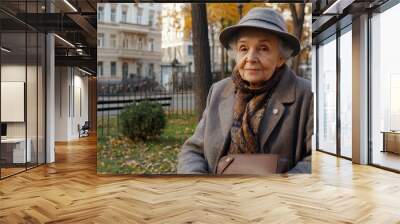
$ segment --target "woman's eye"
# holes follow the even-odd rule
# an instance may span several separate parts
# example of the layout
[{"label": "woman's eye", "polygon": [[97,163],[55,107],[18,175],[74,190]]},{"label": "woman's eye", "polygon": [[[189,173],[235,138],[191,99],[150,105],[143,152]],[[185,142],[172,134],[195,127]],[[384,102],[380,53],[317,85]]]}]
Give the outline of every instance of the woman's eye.
[{"label": "woman's eye", "polygon": [[264,46],[260,47],[260,50],[263,51],[268,51],[269,50],[268,47]]},{"label": "woman's eye", "polygon": [[247,51],[247,48],[245,47],[241,47],[240,46],[239,51],[243,51],[241,52],[246,51]]}]

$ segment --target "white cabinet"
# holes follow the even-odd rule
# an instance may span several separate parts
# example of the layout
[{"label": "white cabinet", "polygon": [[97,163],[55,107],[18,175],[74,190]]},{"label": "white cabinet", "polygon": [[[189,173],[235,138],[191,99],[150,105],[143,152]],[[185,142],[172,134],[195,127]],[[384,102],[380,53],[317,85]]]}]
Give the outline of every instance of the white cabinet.
[{"label": "white cabinet", "polygon": [[[1,141],[2,147],[7,147],[8,149],[12,148],[12,163],[20,163],[31,162],[32,160],[32,155],[31,150],[32,142],[30,138],[27,138],[27,140],[25,143],[25,138],[8,138],[6,139],[2,139]],[[25,152],[25,145],[27,141],[27,147]],[[27,159],[26,161],[24,160]]]}]

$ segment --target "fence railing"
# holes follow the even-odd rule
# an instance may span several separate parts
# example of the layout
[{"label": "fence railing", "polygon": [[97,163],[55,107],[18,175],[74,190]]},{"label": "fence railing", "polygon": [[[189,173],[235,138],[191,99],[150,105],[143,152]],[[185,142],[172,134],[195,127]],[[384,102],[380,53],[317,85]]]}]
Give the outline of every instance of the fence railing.
[{"label": "fence railing", "polygon": [[120,131],[119,117],[123,109],[131,104],[146,101],[156,102],[162,105],[166,114],[190,114],[195,112],[194,78],[193,74],[183,73],[168,80],[156,79],[153,76],[148,76],[140,77],[136,76],[126,77],[119,80],[103,78],[98,80],[97,88],[98,92],[97,106],[98,128],[98,134],[103,136],[116,134]]}]

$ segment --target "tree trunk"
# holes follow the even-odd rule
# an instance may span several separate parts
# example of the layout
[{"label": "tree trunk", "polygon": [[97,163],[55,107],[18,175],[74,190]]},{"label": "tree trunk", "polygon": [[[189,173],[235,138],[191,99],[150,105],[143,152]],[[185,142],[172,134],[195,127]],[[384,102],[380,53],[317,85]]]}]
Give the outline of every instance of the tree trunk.
[{"label": "tree trunk", "polygon": [[[221,79],[225,78],[225,56],[224,58],[225,53],[225,49],[223,45],[221,43],[220,47],[221,45],[221,52],[220,56],[221,58],[220,71],[220,75],[219,80],[223,80]],[[220,22],[221,24],[221,31],[224,27],[224,20],[222,17]]]},{"label": "tree trunk", "polygon": [[193,48],[195,69],[196,89],[196,109],[198,120],[200,120],[203,112],[206,106],[207,95],[210,88],[212,82],[212,78],[210,66],[210,48],[208,36],[208,27],[206,7],[205,3],[191,3],[192,11],[192,18]]},{"label": "tree trunk", "polygon": [[221,59],[220,74],[219,80],[223,79],[225,76],[225,62],[224,58],[225,60],[224,54],[225,56],[225,49],[222,45],[221,43],[221,56],[220,54]]},{"label": "tree trunk", "polygon": [[211,71],[212,73],[215,72],[215,40],[214,36],[215,38],[214,26],[212,25],[210,26],[211,30],[211,39],[212,43],[211,52]]},{"label": "tree trunk", "polygon": [[[295,3],[290,3],[290,8],[292,16],[294,28],[294,32],[295,36],[299,39],[300,43],[301,43],[302,38],[303,26],[305,14],[305,4],[297,4],[297,8]],[[298,75],[299,71],[300,59],[300,53],[295,57],[293,59],[292,68],[294,72]]]}]

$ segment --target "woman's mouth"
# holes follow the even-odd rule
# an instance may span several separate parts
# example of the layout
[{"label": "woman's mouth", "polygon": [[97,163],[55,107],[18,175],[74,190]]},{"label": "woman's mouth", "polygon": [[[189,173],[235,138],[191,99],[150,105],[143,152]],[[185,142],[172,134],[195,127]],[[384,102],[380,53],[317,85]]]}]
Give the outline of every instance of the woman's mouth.
[{"label": "woman's mouth", "polygon": [[256,74],[261,70],[257,69],[245,69],[245,72],[251,74],[252,75]]}]

